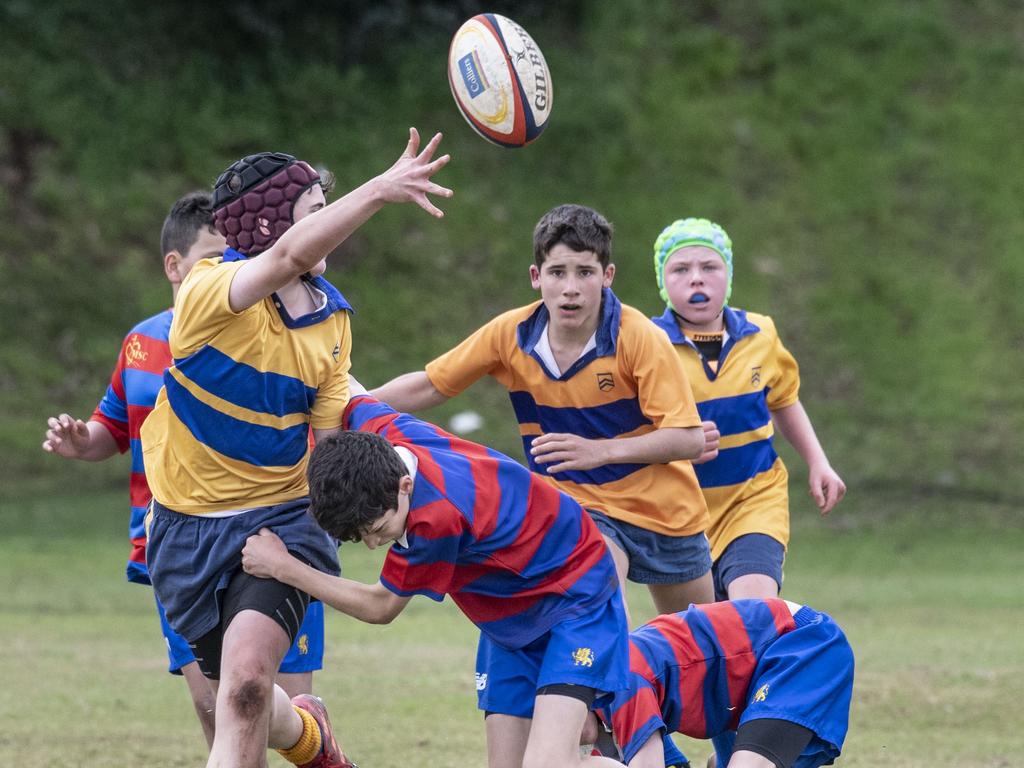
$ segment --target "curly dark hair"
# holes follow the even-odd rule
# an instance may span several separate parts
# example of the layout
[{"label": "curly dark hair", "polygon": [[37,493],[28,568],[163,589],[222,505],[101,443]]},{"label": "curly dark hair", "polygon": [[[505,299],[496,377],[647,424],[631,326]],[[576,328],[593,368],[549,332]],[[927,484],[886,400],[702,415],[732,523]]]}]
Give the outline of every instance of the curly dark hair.
[{"label": "curly dark hair", "polygon": [[399,486],[402,477],[409,474],[406,465],[388,441],[373,432],[344,431],[317,444],[310,458],[308,473],[312,514],[321,527],[339,541],[361,542],[363,530],[390,510],[397,509]]},{"label": "curly dark hair", "polygon": [[593,251],[598,257],[603,269],[610,264],[613,227],[600,213],[588,207],[575,204],[564,204],[551,209],[540,220],[534,229],[534,252],[535,262],[538,268],[542,267],[550,249],[561,243],[576,251]]}]

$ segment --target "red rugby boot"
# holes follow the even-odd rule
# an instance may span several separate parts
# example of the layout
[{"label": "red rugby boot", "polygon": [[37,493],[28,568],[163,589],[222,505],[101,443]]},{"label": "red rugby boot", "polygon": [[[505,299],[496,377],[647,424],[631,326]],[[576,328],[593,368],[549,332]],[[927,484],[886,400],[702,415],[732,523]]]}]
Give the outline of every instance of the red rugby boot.
[{"label": "red rugby boot", "polygon": [[297,768],[358,768],[355,764],[348,760],[334,737],[328,714],[322,700],[318,697],[311,694],[300,694],[291,699],[292,704],[310,714],[315,720],[319,726],[322,739],[322,746],[318,755],[310,762],[301,765]]}]

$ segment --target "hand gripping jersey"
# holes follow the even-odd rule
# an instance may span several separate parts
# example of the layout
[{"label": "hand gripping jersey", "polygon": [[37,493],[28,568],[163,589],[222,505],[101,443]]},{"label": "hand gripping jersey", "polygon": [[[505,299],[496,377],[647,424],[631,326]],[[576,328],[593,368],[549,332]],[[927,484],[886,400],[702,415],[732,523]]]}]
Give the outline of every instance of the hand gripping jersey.
[{"label": "hand gripping jersey", "polygon": [[126,567],[127,580],[138,583],[151,584],[145,558],[145,539],[144,518],[152,495],[145,475],[140,434],[141,425],[152,410],[162,383],[163,372],[171,363],[168,335],[172,320],[172,310],[168,309],[137,324],[124,338],[118,360],[105,394],[90,419],[104,425],[116,442],[120,452],[131,451],[129,535],[132,547]]},{"label": "hand gripping jersey", "polygon": [[146,472],[155,498],[170,509],[187,514],[217,513],[278,504],[307,495],[308,429],[338,427],[347,400],[351,342],[348,313],[352,309],[339,292],[321,277],[308,282],[321,294],[322,305],[313,313],[292,319],[275,294],[238,313],[232,312],[227,299],[231,280],[246,258],[229,248],[221,260],[203,260],[194,266],[181,286],[169,337],[174,364],[167,370],[157,404],[142,430]]},{"label": "hand gripping jersey", "polygon": [[731,542],[744,534],[764,533],[787,545],[789,537],[788,472],[774,449],[771,412],[798,402],[800,380],[797,363],[781,342],[770,317],[724,307],[725,336],[716,371],[703,360],[694,343],[682,333],[671,310],[652,320],[667,333],[686,369],[702,420],[715,420],[721,434],[719,457],[695,467],[711,515],[708,533],[713,559],[717,559]]},{"label": "hand gripping jersey", "polygon": [[447,433],[433,425],[395,411],[369,396],[354,397],[345,414],[345,428],[378,433],[394,446],[407,448],[418,461],[406,529],[407,547],[397,543],[389,550],[381,574],[381,583],[400,596],[423,595],[439,601],[448,593],[470,620],[499,645],[512,649],[526,645],[563,620],[581,617],[602,607],[618,589],[614,564],[594,523],[576,501],[501,453]]},{"label": "hand gripping jersey", "polygon": [[839,753],[847,731],[854,672],[853,654],[843,632],[829,616],[780,599],[728,601],[691,607],[685,612],[663,615],[630,633],[630,689],[617,693],[611,706],[600,712],[602,719],[610,723],[627,764],[651,737],[675,732],[704,740],[736,729],[741,723],[760,718],[784,719],[810,729],[815,735],[795,765],[802,768],[830,763]]},{"label": "hand gripping jersey", "polygon": [[551,477],[558,487],[578,499],[586,507],[647,530],[675,537],[704,532],[709,518],[691,463],[682,460],[666,464],[610,464],[584,471],[570,471],[551,474],[529,454],[532,439],[544,433],[571,433],[591,440],[644,435],[660,428],[687,428],[701,425],[685,374],[671,346],[640,312],[619,302],[611,291],[605,288],[595,346],[559,377],[552,376],[537,351],[550,318],[542,301],[500,315],[425,368],[431,382],[444,396],[452,397],[486,374],[492,376],[507,388],[519,425],[530,470]]}]

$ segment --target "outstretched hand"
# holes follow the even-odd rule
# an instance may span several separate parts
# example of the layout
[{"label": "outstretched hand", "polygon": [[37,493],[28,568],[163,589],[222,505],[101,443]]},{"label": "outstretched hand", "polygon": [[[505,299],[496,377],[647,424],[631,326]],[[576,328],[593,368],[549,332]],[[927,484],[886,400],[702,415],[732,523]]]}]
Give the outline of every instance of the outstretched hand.
[{"label": "outstretched hand", "polygon": [[452,197],[454,191],[432,182],[431,177],[451,161],[450,155],[446,154],[434,160],[432,158],[442,138],[442,133],[437,133],[420,152],[420,137],[416,128],[410,128],[410,137],[405,150],[392,167],[378,177],[382,197],[385,202],[394,203],[413,202],[435,217],[443,217],[444,213],[431,202],[427,194],[448,198]]},{"label": "outstretched hand", "polygon": [[819,509],[822,516],[826,516],[846,494],[846,487],[843,481],[830,465],[826,464],[822,466],[813,466],[809,468],[809,492]]},{"label": "outstretched hand", "polygon": [[606,441],[587,439],[571,433],[546,433],[534,439],[531,444],[530,452],[535,462],[546,466],[547,472],[551,474],[569,471],[584,471],[608,464],[607,458],[602,449],[602,444]]},{"label": "outstretched hand", "polygon": [[63,457],[76,459],[84,456],[90,444],[90,435],[88,427],[84,421],[72,417],[65,413],[57,417],[50,417],[47,422],[48,428],[42,446],[44,451],[57,454]]},{"label": "outstretched hand", "polygon": [[246,573],[262,578],[275,578],[280,566],[288,561],[292,557],[279,537],[267,528],[262,528],[258,534],[249,536],[242,553],[242,566]]},{"label": "outstretched hand", "polygon": [[692,461],[693,465],[701,464],[716,459],[719,453],[720,431],[715,422],[710,420],[704,420],[701,425],[704,432],[705,442],[704,450],[700,456]]}]

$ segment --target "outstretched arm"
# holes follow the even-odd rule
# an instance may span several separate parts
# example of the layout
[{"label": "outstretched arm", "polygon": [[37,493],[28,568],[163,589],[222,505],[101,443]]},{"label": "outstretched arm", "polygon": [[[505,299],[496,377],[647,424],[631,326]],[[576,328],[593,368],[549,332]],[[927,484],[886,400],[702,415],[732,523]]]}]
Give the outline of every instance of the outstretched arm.
[{"label": "outstretched arm", "polygon": [[335,577],[317,570],[297,559],[288,552],[282,540],[265,527],[256,535],[249,537],[242,554],[242,565],[246,572],[262,578],[271,578],[295,587],[348,615],[368,623],[379,624],[389,624],[405,607],[411,598],[398,596],[379,583],[371,585],[340,577]]},{"label": "outstretched arm", "polygon": [[67,458],[88,461],[102,461],[118,453],[117,442],[104,425],[96,421],[85,422],[64,413],[56,417],[50,417],[47,422],[48,426],[42,446],[43,450]]},{"label": "outstretched arm", "polygon": [[427,409],[441,404],[450,399],[435,388],[425,371],[417,371],[401,375],[370,392],[376,399],[386,403],[397,411],[414,412]]},{"label": "outstretched arm", "polygon": [[810,420],[801,403],[798,401],[790,405],[772,412],[772,418],[776,427],[791,444],[808,465],[810,494],[819,508],[822,515],[827,515],[843,497],[846,491],[845,484],[829,463],[826,455],[817,438]]},{"label": "outstretched arm", "polygon": [[664,428],[634,437],[605,439],[587,439],[571,433],[548,433],[535,438],[532,443],[531,453],[537,463],[547,465],[547,471],[554,473],[575,470],[585,470],[609,464],[630,463],[659,464],[684,459],[694,459],[702,455],[705,449],[705,432],[703,427],[685,428]]},{"label": "outstretched arm", "polygon": [[386,204],[412,202],[439,219],[444,214],[428,199],[428,194],[450,198],[454,192],[431,181],[431,177],[450,161],[449,154],[433,160],[433,155],[441,139],[441,133],[436,134],[420,153],[419,148],[420,138],[415,128],[410,128],[410,137],[404,152],[392,167],[323,209],[302,219],[289,228],[271,248],[246,262],[233,278],[229,293],[229,303],[233,312],[241,312],[313,268]]}]

